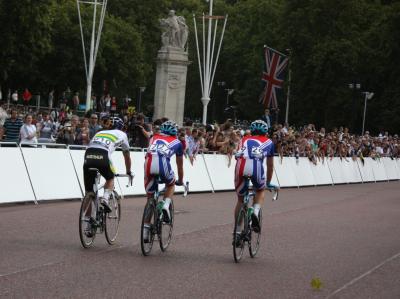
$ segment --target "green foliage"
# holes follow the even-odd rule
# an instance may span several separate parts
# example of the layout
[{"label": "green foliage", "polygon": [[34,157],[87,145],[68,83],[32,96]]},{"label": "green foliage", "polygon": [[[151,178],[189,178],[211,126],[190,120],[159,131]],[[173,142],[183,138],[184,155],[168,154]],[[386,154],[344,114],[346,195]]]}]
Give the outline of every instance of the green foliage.
[{"label": "green foliage", "polygon": [[[300,125],[311,122],[328,128],[345,124],[355,131],[360,131],[362,118],[363,98],[361,91],[372,91],[376,94],[368,104],[366,128],[375,131],[386,129],[394,133],[400,126],[400,67],[400,3],[396,1],[344,0],[247,0],[238,1],[225,0],[214,0],[214,15],[229,15],[226,31],[209,104],[209,119],[222,121],[226,116],[223,112],[226,104],[226,88],[234,88],[235,92],[230,98],[230,104],[238,106],[238,118],[256,118],[262,114],[263,107],[257,102],[261,92],[262,52],[264,43],[284,53],[290,47],[292,55],[291,64],[292,71],[290,123]],[[85,94],[85,75],[76,0],[24,0],[14,1],[0,0],[0,17],[2,21],[0,28],[1,47],[0,56],[0,84],[5,95],[7,89],[30,87],[33,92],[46,92],[53,87],[59,92],[68,87]],[[113,95],[122,96],[127,93],[136,98],[139,85],[148,87],[143,95],[144,106],[153,103],[157,51],[161,47],[159,19],[166,17],[169,9],[175,9],[178,15],[184,15],[190,29],[189,42],[189,58],[192,62],[188,70],[185,115],[199,119],[202,114],[201,95],[193,23],[193,12],[198,16],[208,11],[208,2],[195,0],[166,0],[152,1],[130,0],[114,0],[109,3],[96,65],[93,86],[97,94],[102,93],[102,80],[108,80]],[[92,11],[82,4],[83,21],[85,26],[86,50],[88,52]],[[284,121],[285,93],[280,99],[280,121]],[[363,88],[359,91],[350,90],[348,85],[354,82],[361,83]],[[227,83],[222,87],[215,84],[222,81]]]}]

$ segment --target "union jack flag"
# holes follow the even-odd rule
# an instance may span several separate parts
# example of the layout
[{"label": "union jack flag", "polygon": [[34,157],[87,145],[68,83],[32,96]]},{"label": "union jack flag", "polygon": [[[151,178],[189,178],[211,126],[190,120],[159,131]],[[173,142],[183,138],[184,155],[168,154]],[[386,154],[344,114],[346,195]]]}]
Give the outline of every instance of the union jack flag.
[{"label": "union jack flag", "polygon": [[266,108],[278,108],[277,95],[276,96],[277,89],[282,89],[283,81],[283,72],[285,68],[288,63],[288,57],[282,54],[271,48],[264,46],[264,57],[265,61],[263,75],[261,79],[265,84],[262,94],[261,94],[259,102],[263,103]]}]

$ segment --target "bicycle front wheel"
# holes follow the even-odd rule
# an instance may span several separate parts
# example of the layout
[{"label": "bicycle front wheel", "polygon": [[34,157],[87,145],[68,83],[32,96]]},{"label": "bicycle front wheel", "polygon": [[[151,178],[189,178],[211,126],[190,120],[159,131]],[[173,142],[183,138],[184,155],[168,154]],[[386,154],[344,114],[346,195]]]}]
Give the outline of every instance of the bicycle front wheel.
[{"label": "bicycle front wheel", "polygon": [[243,207],[239,211],[238,215],[235,220],[233,234],[233,243],[232,241],[233,249],[233,254],[235,262],[237,263],[242,259],[245,244],[245,240],[247,228],[247,222],[246,213]]},{"label": "bicycle front wheel", "polygon": [[161,219],[159,217],[159,242],[160,248],[163,252],[166,251],[171,242],[173,230],[174,214],[174,209],[173,202],[171,199],[171,202],[169,206],[170,220],[171,221],[167,222],[163,221],[162,216]]},{"label": "bicycle front wheel", "polygon": [[79,234],[81,243],[84,248],[88,248],[92,246],[94,242],[96,236],[96,232],[97,228],[94,223],[91,219],[92,209],[95,209],[94,201],[93,197],[89,196],[85,196],[82,201],[80,210],[79,219]]},{"label": "bicycle front wheel", "polygon": [[156,233],[156,210],[155,206],[152,202],[148,202],[145,207],[142,218],[141,229],[141,246],[142,254],[145,256],[149,255],[152,249],[153,244],[155,235]]},{"label": "bicycle front wheel", "polygon": [[105,235],[107,242],[112,246],[115,242],[118,234],[119,229],[119,225],[121,216],[121,212],[120,199],[119,195],[114,192],[110,197],[109,202],[109,204],[111,208],[111,212],[105,214]]},{"label": "bicycle front wheel", "polygon": [[[249,246],[249,252],[251,257],[254,258],[256,255],[259,249],[261,236],[261,231],[262,229],[258,232],[255,232],[252,228],[251,231]],[[259,224],[260,228],[262,228],[262,210],[260,208],[258,217],[259,219]]]}]

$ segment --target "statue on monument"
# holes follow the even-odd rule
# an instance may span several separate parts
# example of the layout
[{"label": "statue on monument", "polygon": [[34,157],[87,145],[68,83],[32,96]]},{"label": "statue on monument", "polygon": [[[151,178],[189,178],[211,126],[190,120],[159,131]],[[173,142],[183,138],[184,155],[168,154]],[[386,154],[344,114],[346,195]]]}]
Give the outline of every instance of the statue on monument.
[{"label": "statue on monument", "polygon": [[161,36],[162,44],[162,48],[172,47],[179,48],[184,50],[187,42],[188,36],[188,27],[183,16],[176,16],[174,10],[169,10],[168,18],[160,19],[160,24],[162,28],[163,32]]}]

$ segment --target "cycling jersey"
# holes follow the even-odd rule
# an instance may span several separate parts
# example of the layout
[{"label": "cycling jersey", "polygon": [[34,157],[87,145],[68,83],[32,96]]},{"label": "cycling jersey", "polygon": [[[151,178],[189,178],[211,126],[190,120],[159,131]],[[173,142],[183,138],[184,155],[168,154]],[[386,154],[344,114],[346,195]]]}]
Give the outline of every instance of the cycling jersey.
[{"label": "cycling jersey", "polygon": [[114,152],[117,147],[121,147],[123,151],[129,151],[129,144],[127,136],[123,131],[117,130],[104,130],[96,133],[90,142],[88,148],[97,148],[104,149],[108,151],[109,157]]},{"label": "cycling jersey", "polygon": [[107,180],[114,178],[115,170],[112,164],[111,155],[117,147],[121,147],[123,151],[129,151],[129,145],[127,135],[123,132],[119,130],[105,130],[97,132],[90,142],[85,154],[84,167],[83,165],[85,189],[87,191],[93,191],[93,185],[95,181],[95,172],[89,170],[90,168],[94,168],[98,169],[101,175]]},{"label": "cycling jersey", "polygon": [[176,136],[172,136],[161,134],[155,134],[150,140],[145,160],[145,176],[144,181],[146,192],[150,194],[155,193],[157,182],[155,178],[158,177],[162,182],[169,186],[175,183],[175,175],[170,164],[170,158],[174,155],[179,156],[183,156],[183,146]]},{"label": "cycling jersey", "polygon": [[264,157],[272,157],[274,154],[274,145],[271,140],[264,136],[246,136],[240,142],[236,156],[238,157],[235,169],[235,190],[239,196],[243,196],[247,192],[244,177],[250,177],[254,190],[260,190],[264,189],[266,184],[264,166]]}]

